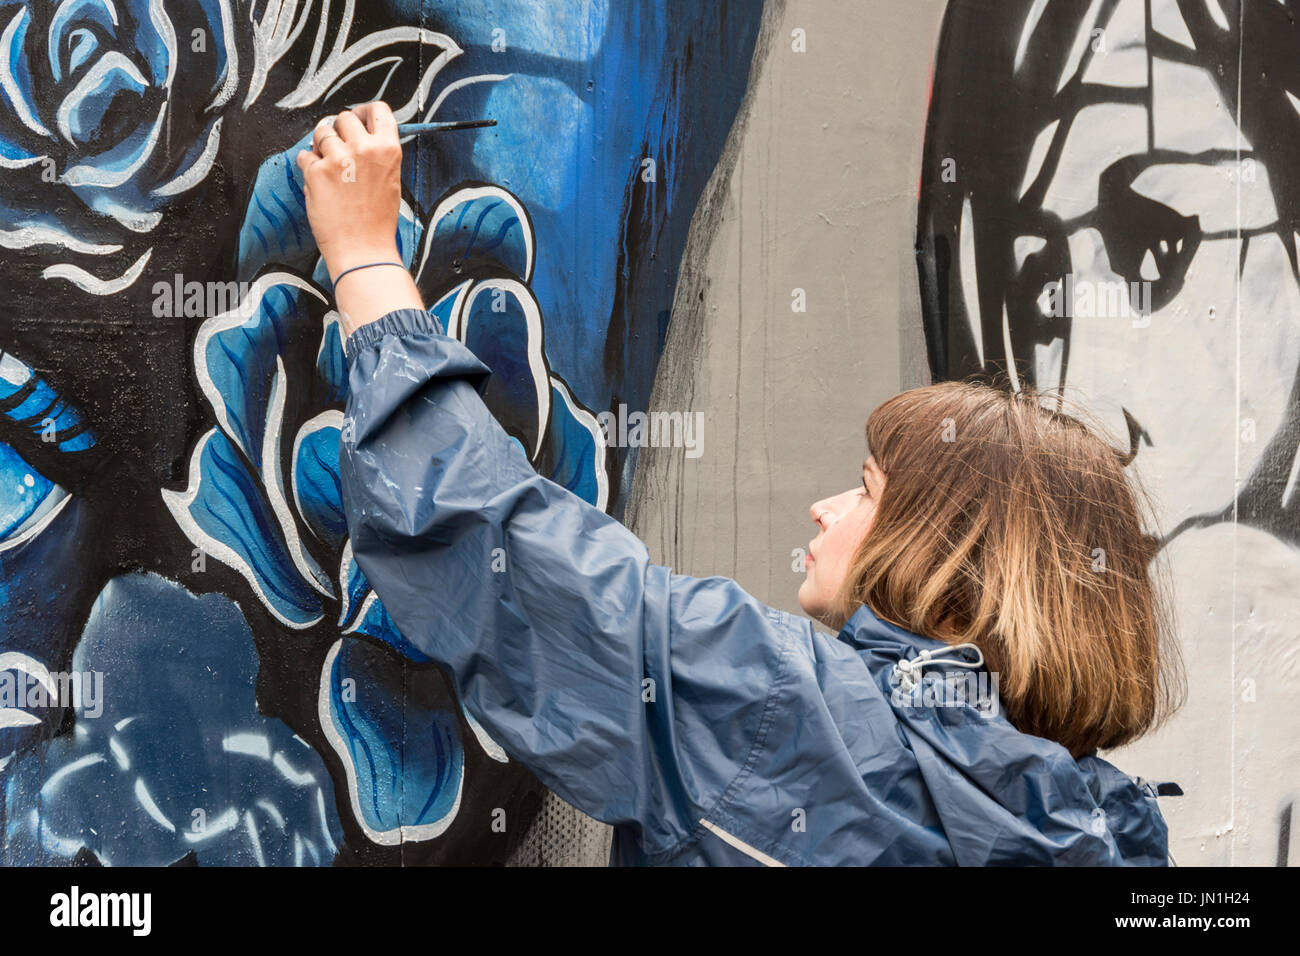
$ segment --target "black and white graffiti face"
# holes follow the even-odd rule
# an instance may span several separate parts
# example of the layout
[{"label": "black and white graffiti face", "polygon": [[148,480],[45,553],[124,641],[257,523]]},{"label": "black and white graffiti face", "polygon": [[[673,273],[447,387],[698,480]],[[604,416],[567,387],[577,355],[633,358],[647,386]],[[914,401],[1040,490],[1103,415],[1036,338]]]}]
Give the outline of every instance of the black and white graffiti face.
[{"label": "black and white graffiti face", "polygon": [[[1278,439],[1294,441],[1294,402],[1287,388],[1300,364],[1300,287],[1296,270],[1294,185],[1286,181],[1300,123],[1293,62],[1299,46],[1290,3],[1244,4],[1214,0],[1101,0],[1088,4],[1041,0],[993,4],[974,0],[951,4],[937,64],[921,200],[921,261],[932,369],[939,378],[995,369],[1042,388],[1064,387],[1131,442],[1137,468],[1158,494],[1160,531],[1232,507],[1235,478],[1278,468]],[[1280,479],[1272,475],[1273,509],[1285,508],[1292,491],[1289,456]]]}]

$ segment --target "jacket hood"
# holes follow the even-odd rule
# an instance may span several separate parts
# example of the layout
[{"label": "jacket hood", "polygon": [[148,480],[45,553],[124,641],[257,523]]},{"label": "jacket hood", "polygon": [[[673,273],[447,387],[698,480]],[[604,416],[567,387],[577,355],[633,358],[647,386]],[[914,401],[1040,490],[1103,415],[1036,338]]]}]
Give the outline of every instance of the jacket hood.
[{"label": "jacket hood", "polygon": [[900,731],[915,758],[958,865],[1164,865],[1167,861],[1168,830],[1156,801],[1156,787],[1126,775],[1104,759],[1091,754],[1077,760],[1059,743],[1017,731],[1002,712],[995,675],[987,670],[975,645],[951,645],[907,631],[877,617],[868,605],[862,605],[840,632],[839,639],[857,649],[898,720]]}]

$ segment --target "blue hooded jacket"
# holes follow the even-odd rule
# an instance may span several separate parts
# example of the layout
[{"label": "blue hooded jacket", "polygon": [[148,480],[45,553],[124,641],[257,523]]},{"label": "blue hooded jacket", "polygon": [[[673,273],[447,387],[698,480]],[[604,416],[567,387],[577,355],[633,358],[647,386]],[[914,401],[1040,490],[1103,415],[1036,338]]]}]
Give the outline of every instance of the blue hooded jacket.
[{"label": "blue hooded jacket", "polygon": [[343,499],[355,559],[407,642],[449,670],[466,709],[498,744],[568,803],[615,828],[613,861],[628,864],[722,864],[1165,865],[1168,833],[1152,785],[1130,778],[1096,755],[1076,760],[1058,743],[1018,732],[998,709],[993,678],[964,650],[900,629],[861,606],[836,638],[816,632],[810,621],[762,604],[726,577],[692,578],[651,562],[645,544],[612,517],[539,474],[481,401],[489,369],[426,312],[404,308],[358,330],[346,342],[350,390],[340,444]]}]

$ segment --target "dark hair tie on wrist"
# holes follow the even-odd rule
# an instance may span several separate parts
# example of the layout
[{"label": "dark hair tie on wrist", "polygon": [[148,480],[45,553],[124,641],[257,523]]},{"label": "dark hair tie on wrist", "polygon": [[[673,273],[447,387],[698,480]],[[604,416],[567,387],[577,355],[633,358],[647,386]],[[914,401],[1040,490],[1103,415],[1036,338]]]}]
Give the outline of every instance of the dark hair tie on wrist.
[{"label": "dark hair tie on wrist", "polygon": [[404,269],[406,268],[403,263],[390,261],[383,261],[364,264],[351,267],[340,272],[339,275],[332,280],[332,283],[336,288],[338,283],[344,276],[353,271],[376,266],[395,266]]}]

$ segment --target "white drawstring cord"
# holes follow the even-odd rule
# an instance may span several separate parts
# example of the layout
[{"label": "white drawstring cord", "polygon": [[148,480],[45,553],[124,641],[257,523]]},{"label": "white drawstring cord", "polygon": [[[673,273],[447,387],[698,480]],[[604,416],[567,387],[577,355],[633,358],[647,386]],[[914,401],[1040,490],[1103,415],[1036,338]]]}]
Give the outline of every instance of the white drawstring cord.
[{"label": "white drawstring cord", "polygon": [[[900,660],[894,667],[894,674],[902,692],[906,693],[912,691],[919,683],[923,676],[923,670],[927,665],[936,664],[974,669],[984,666],[984,658],[981,650],[976,644],[968,642],[932,650],[923,651],[916,658]],[[979,660],[973,662],[961,659],[947,659],[940,661],[935,659],[942,655],[967,648],[974,650]]]}]

